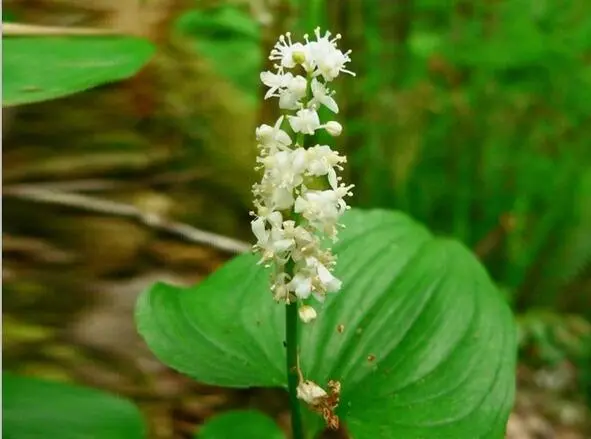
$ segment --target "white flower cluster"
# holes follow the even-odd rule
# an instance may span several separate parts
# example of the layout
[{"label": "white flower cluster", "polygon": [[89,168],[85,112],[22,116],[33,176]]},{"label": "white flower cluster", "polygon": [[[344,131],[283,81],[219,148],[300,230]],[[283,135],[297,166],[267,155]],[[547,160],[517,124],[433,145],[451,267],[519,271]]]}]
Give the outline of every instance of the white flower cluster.
[{"label": "white flower cluster", "polygon": [[[264,98],[278,97],[279,106],[288,117],[281,116],[273,126],[263,124],[255,130],[259,150],[258,169],[263,171],[262,180],[253,186],[256,210],[253,214],[252,229],[257,241],[254,248],[261,254],[261,263],[274,267],[271,289],[276,300],[288,303],[314,295],[319,301],[323,301],[326,293],[337,292],[342,284],[332,273],[336,259],[329,249],[323,249],[320,244],[321,236],[326,235],[336,241],[339,217],[349,208],[343,198],[351,195],[352,185],[345,185],[337,175],[346,159],[326,145],[305,146],[305,135],[315,135],[316,130],[323,129],[333,136],[339,136],[343,128],[338,122],[332,121],[322,124],[318,114],[319,107],[323,105],[334,113],[338,113],[338,107],[327,85],[342,72],[354,75],[344,67],[350,61],[349,52],[344,53],[337,48],[338,35],[333,39],[328,31],[322,36],[317,28],[314,42],[305,37],[305,44],[292,42],[290,34],[282,35],[268,57],[275,62],[275,72],[261,72],[261,80],[269,88]],[[307,305],[305,312],[299,312],[303,321],[311,321],[315,316],[315,311]],[[283,128],[290,129],[296,141]]]}]

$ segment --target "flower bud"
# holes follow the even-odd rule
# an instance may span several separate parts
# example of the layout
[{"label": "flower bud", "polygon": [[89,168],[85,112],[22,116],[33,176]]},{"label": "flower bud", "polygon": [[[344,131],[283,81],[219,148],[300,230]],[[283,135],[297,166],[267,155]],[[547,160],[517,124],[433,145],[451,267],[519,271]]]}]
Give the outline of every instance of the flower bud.
[{"label": "flower bud", "polygon": [[303,305],[298,311],[300,318],[304,323],[308,323],[313,320],[317,317],[317,313],[313,307],[307,305]]},{"label": "flower bud", "polygon": [[330,135],[335,137],[340,135],[342,132],[342,125],[339,123],[335,121],[328,121],[324,126],[325,129]]}]

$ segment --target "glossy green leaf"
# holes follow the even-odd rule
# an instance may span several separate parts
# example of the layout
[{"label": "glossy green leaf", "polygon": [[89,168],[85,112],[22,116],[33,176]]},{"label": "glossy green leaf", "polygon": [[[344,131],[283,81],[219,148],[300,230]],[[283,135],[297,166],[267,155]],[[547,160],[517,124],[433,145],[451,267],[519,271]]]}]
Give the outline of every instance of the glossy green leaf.
[{"label": "glossy green leaf", "polygon": [[86,438],[101,439],[140,439],[145,437],[145,429],[141,414],[135,406],[127,400],[92,389],[33,378],[3,373],[2,390],[3,432],[8,439],[44,439],[49,438],[72,439]]},{"label": "glossy green leaf", "polygon": [[99,85],[125,79],[135,74],[150,58],[154,51],[152,44],[143,39],[132,37],[113,37],[6,37],[2,38],[3,50],[3,106],[11,106],[54,99],[86,90]]},{"label": "glossy green leaf", "polygon": [[216,416],[206,422],[195,436],[195,439],[226,439],[230,438],[253,439],[285,439],[285,435],[274,421],[266,415],[260,412],[252,410],[243,410],[224,413]]},{"label": "glossy green leaf", "polygon": [[[346,226],[335,249],[339,257],[337,273],[343,281],[343,290],[327,300],[315,322],[305,327],[301,335],[301,364],[305,376],[323,385],[330,379],[342,382],[340,415],[355,439],[394,438],[501,438],[513,400],[515,355],[515,331],[511,312],[479,263],[469,251],[456,242],[433,238],[428,231],[401,213],[382,211],[353,211],[345,215]],[[267,285],[267,273],[255,265],[256,257],[244,255],[235,259],[195,288],[181,288],[158,284],[141,296],[137,306],[137,322],[139,331],[155,354],[167,364],[203,382],[225,386],[285,386],[283,307],[272,302]]]}]

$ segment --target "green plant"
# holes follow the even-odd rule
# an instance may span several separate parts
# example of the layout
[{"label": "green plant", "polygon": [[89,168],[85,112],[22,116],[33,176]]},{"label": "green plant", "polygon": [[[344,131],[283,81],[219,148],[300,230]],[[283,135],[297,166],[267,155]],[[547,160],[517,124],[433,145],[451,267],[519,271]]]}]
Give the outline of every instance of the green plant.
[{"label": "green plant", "polygon": [[[251,222],[261,260],[251,255],[238,256],[193,289],[158,283],[141,295],[136,307],[137,328],[153,352],[167,365],[200,381],[226,387],[287,387],[292,417],[292,434],[295,439],[311,438],[325,427],[338,428],[341,420],[354,438],[424,437],[501,438],[514,396],[515,330],[510,310],[474,256],[460,243],[435,237],[405,214],[382,210],[352,210],[341,216],[344,227],[331,250],[319,235],[336,238],[339,217],[348,209],[343,199],[351,189],[336,176],[344,159],[326,145],[311,145],[308,137],[321,129],[336,137],[343,129],[336,121],[320,123],[321,104],[334,112],[339,110],[327,86],[341,72],[347,72],[348,55],[335,48],[337,39],[316,32],[315,39],[300,45],[284,35],[270,53],[278,71],[261,73],[261,79],[270,89],[265,97],[278,97],[283,114],[273,126],[261,125],[257,131],[263,180],[254,186],[256,218]],[[229,437],[235,427],[232,416],[216,424],[217,435]],[[273,305],[268,289],[276,300],[286,306]]]},{"label": "green plant", "polygon": [[[339,258],[337,273],[343,280],[343,291],[327,300],[317,321],[304,327],[299,337],[302,370],[318,384],[337,379],[343,385],[339,414],[355,437],[500,437],[511,405],[514,390],[515,338],[511,314],[473,256],[459,244],[435,239],[424,229],[400,213],[380,211],[351,211],[346,217],[344,233],[335,250]],[[285,386],[284,313],[280,306],[270,303],[265,270],[257,266],[254,256],[244,255],[234,260],[196,287],[185,289],[158,283],[141,297],[137,309],[138,329],[156,355],[168,365],[202,382],[230,387]],[[321,427],[315,422],[306,427],[309,434]]]}]

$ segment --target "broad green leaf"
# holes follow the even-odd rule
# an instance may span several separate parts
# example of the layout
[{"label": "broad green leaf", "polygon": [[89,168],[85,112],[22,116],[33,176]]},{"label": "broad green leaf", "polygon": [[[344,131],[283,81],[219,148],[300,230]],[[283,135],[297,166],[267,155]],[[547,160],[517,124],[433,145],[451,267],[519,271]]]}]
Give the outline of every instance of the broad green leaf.
[{"label": "broad green leaf", "polygon": [[266,415],[260,412],[252,410],[243,410],[224,413],[214,417],[206,422],[195,436],[195,439],[226,439],[230,438],[253,439],[285,439],[285,435],[274,421]]},{"label": "broad green leaf", "polygon": [[[301,362],[304,376],[324,386],[330,378],[342,383],[340,415],[355,439],[394,438],[501,438],[513,400],[516,346],[514,323],[509,309],[481,266],[467,249],[456,242],[434,238],[423,228],[403,214],[394,212],[353,210],[345,216],[346,227],[335,250],[339,256],[337,273],[343,281],[343,290],[328,299],[315,322],[305,327],[301,335]],[[267,284],[267,273],[255,265],[256,257],[244,255],[233,260],[197,287],[183,288],[157,284],[139,298],[136,315],[139,331],[155,354],[168,365],[203,382],[230,387],[267,386],[285,386],[284,321],[284,308],[272,302]]]},{"label": "broad green leaf", "polygon": [[54,99],[86,90],[99,85],[125,79],[134,75],[150,58],[154,51],[152,44],[143,39],[131,37],[49,37],[2,37],[3,49],[3,106],[11,106]]},{"label": "broad green leaf", "polygon": [[140,439],[145,437],[145,429],[141,415],[137,408],[127,400],[92,389],[27,377],[18,376],[3,372],[2,390],[3,432],[8,439],[42,439],[49,438],[72,439],[86,438],[101,439]]}]

